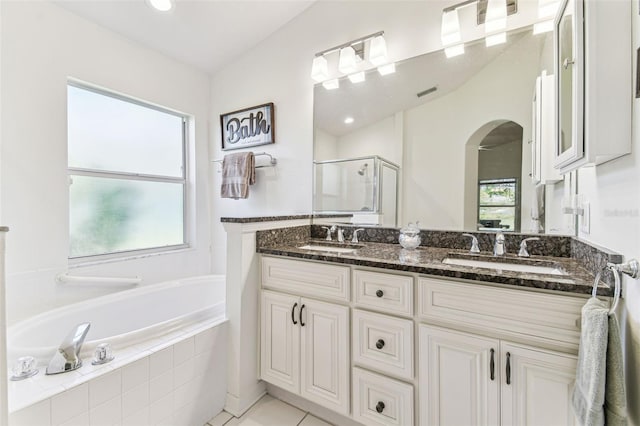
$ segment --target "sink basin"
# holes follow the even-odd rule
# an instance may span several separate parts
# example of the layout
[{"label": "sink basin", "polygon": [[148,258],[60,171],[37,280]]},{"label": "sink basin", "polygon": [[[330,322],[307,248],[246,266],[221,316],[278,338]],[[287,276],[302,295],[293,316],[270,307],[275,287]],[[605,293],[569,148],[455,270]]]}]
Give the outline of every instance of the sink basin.
[{"label": "sink basin", "polygon": [[529,264],[511,263],[462,258],[448,257],[442,261],[446,264],[498,270],[504,270],[528,273],[554,275],[565,275],[567,274],[560,269],[553,266],[533,265]]},{"label": "sink basin", "polygon": [[352,248],[342,247],[314,244],[309,244],[307,245],[299,246],[298,249],[310,250],[317,251],[337,253],[353,253],[357,248]]}]

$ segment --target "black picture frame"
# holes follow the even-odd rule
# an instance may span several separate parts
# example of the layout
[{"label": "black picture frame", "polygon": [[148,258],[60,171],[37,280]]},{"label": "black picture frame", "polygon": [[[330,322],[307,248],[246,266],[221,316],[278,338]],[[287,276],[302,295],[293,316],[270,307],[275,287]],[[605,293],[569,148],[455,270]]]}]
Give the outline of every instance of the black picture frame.
[{"label": "black picture frame", "polygon": [[222,150],[225,151],[275,143],[275,129],[274,124],[275,120],[273,103],[267,103],[223,114],[220,115],[221,135]]}]

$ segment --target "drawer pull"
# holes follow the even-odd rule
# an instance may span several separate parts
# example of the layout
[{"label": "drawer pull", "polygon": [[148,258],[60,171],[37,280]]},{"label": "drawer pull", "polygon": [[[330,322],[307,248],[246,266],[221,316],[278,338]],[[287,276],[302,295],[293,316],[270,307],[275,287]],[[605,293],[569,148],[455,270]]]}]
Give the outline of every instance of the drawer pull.
[{"label": "drawer pull", "polygon": [[381,290],[377,290],[376,292],[376,296],[379,298],[382,298],[384,294],[385,293]]},{"label": "drawer pull", "polygon": [[378,349],[382,349],[385,345],[385,343],[383,339],[379,339],[376,343],[376,348]]},{"label": "drawer pull", "polygon": [[297,303],[297,302],[293,305],[291,313],[291,318],[294,325],[297,325],[297,321],[295,319],[295,310],[298,304]]},{"label": "drawer pull", "polygon": [[506,357],[506,384],[509,385],[511,384],[511,363],[510,356],[511,358],[510,352],[507,352]]},{"label": "drawer pull", "polygon": [[385,406],[384,402],[380,401],[376,404],[375,410],[376,408],[377,413],[382,413],[385,407]]},{"label": "drawer pull", "polygon": [[304,327],[305,325],[302,320],[302,314],[305,307],[305,306],[303,303],[300,309],[299,317],[300,325]]},{"label": "drawer pull", "polygon": [[489,350],[491,355],[490,360],[490,377],[491,381],[494,381],[495,379],[495,362],[494,357],[495,351],[493,348]]}]

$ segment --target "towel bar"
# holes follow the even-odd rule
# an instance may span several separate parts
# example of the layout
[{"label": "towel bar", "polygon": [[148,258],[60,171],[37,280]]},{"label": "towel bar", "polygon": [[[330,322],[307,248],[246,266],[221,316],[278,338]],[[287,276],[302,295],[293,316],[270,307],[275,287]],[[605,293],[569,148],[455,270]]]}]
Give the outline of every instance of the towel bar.
[{"label": "towel bar", "polygon": [[[258,165],[254,167],[256,168],[260,168],[273,167],[277,165],[277,158],[273,157],[271,154],[264,152],[257,152],[259,153],[254,153],[254,156],[268,156],[269,158],[269,164],[263,165]],[[214,159],[216,160],[212,160],[212,162],[217,163],[222,163],[223,159]]]},{"label": "towel bar", "polygon": [[600,280],[601,274],[605,269],[611,270],[614,276],[615,283],[614,296],[614,300],[609,311],[610,316],[614,312],[617,307],[620,298],[621,290],[621,283],[620,274],[622,273],[636,279],[640,277],[640,263],[635,259],[631,259],[630,261],[621,264],[607,263],[607,265],[598,271],[595,278],[592,291],[592,297],[596,297],[598,284]]}]

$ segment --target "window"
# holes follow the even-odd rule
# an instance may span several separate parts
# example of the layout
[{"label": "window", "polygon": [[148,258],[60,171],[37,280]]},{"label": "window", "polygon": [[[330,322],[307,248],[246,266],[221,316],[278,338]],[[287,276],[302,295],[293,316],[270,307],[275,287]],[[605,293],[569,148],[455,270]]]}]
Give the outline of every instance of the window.
[{"label": "window", "polygon": [[160,108],[73,83],[68,83],[68,170],[70,181],[69,201],[70,258],[75,258],[150,249],[185,246],[186,148],[186,117]]},{"label": "window", "polygon": [[519,231],[519,205],[518,182],[516,178],[505,179],[485,180],[479,181],[478,214],[478,230],[488,230]]}]

